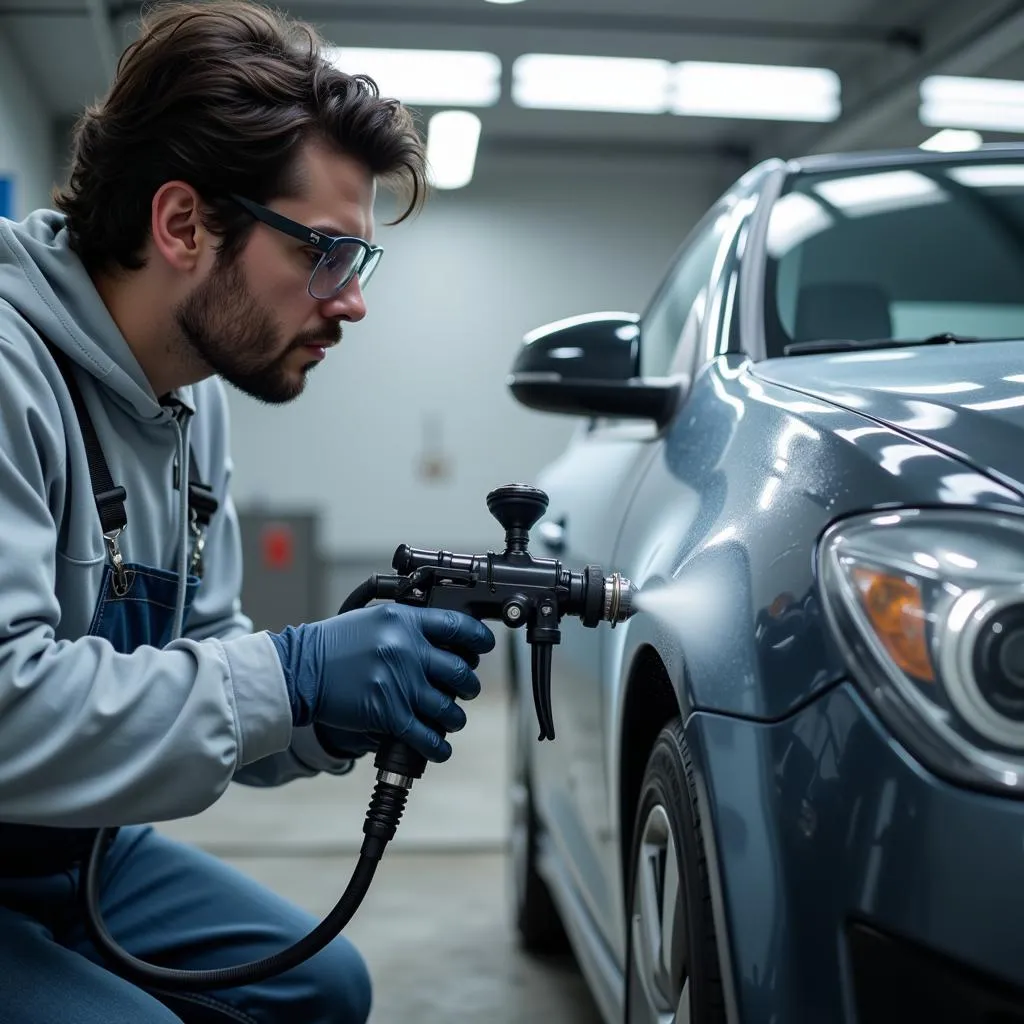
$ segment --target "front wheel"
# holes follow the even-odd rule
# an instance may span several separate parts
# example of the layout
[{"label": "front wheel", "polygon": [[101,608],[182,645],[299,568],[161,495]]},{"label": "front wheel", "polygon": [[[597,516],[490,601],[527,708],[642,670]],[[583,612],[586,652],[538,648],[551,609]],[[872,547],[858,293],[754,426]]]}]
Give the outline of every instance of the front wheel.
[{"label": "front wheel", "polygon": [[662,729],[649,756],[641,790],[631,850],[625,1012],[625,1024],[724,1024],[726,1017],[699,812],[693,775],[693,764],[679,718]]}]

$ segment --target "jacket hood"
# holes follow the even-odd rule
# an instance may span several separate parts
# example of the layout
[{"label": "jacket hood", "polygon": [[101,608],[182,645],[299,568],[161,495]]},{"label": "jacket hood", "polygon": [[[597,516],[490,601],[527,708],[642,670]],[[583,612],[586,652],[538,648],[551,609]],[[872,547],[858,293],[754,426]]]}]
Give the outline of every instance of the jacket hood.
[{"label": "jacket hood", "polygon": [[[166,415],[135,357],[77,255],[71,250],[64,215],[52,210],[38,210],[19,223],[0,218],[0,299],[15,308],[36,330],[104,385],[118,404],[147,421]],[[177,399],[193,409],[192,388],[182,388],[174,393]]]},{"label": "jacket hood", "polygon": [[1014,340],[787,357],[765,361],[754,368],[757,375],[864,415],[957,458],[1023,494],[1024,490],[1024,340]]}]

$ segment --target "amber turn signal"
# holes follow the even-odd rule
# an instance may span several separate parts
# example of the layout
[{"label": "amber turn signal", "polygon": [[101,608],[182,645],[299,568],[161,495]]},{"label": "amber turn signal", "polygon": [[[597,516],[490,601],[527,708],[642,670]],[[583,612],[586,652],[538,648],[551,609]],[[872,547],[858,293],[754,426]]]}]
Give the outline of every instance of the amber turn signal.
[{"label": "amber turn signal", "polygon": [[875,570],[859,567],[852,572],[864,609],[876,634],[895,663],[908,675],[922,681],[935,682],[934,669],[929,655],[926,629],[927,621],[919,588],[912,581]]}]

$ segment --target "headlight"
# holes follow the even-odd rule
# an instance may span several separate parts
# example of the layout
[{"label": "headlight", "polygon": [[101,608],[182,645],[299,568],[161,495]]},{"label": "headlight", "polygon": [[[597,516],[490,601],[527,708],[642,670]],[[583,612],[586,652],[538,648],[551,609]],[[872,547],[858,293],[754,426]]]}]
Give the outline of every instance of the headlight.
[{"label": "headlight", "polygon": [[824,606],[829,621],[858,684],[904,745],[939,775],[1005,793],[1024,793],[1024,518],[987,512],[947,510],[904,510],[854,517],[835,525],[823,536],[819,561]]}]

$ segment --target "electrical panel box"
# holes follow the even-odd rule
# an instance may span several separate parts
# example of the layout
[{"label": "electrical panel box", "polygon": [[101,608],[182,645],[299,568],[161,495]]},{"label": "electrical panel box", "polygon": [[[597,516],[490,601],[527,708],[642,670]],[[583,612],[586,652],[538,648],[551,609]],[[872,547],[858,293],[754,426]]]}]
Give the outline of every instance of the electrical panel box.
[{"label": "electrical panel box", "polygon": [[318,544],[319,515],[314,512],[282,515],[253,510],[238,510],[242,540],[243,564],[242,600],[244,613],[253,620],[254,629],[279,631],[286,626],[315,621],[323,617],[323,566]]}]

